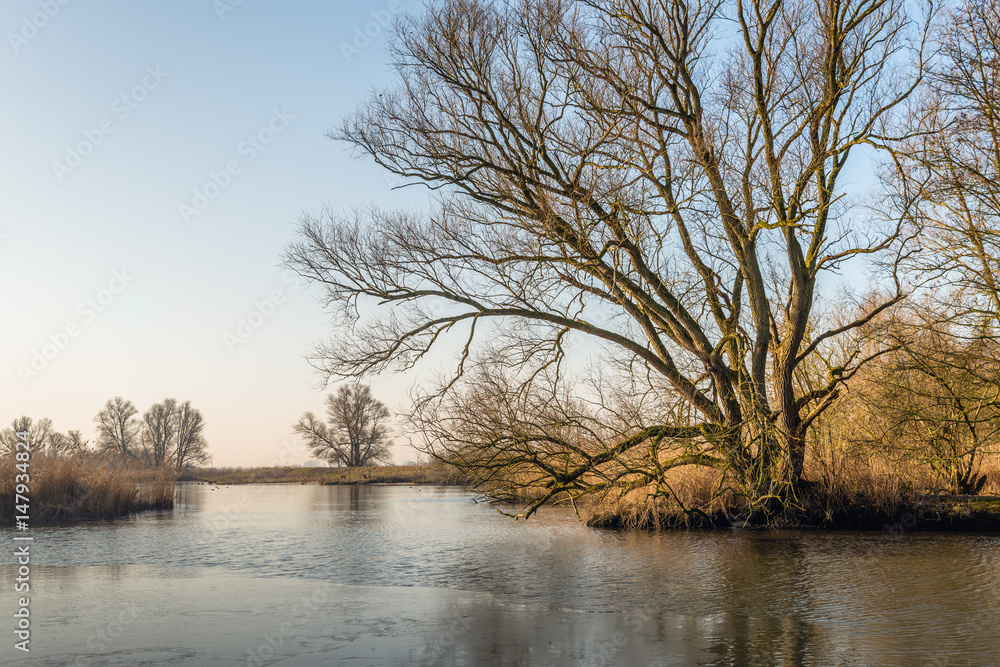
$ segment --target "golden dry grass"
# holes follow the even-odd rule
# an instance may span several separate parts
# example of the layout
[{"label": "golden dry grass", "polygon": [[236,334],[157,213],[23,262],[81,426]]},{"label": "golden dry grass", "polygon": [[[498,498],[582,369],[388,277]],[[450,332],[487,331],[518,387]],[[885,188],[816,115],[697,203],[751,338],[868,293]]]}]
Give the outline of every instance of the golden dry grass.
[{"label": "golden dry grass", "polygon": [[[40,522],[82,519],[108,519],[150,509],[165,509],[173,506],[176,472],[167,466],[158,470],[142,469],[136,466],[120,465],[106,458],[87,454],[70,457],[35,456],[30,460],[28,472],[30,478],[28,494],[31,520]],[[13,516],[16,502],[16,475],[20,473],[12,456],[0,458],[0,509],[4,516]]]},{"label": "golden dry grass", "polygon": [[983,464],[981,472],[987,476],[987,481],[982,491],[983,495],[1000,496],[1000,456],[994,456]]},{"label": "golden dry grass", "polygon": [[620,495],[609,495],[595,502],[583,505],[589,525],[634,529],[645,529],[709,527],[716,525],[729,525],[725,517],[740,512],[740,504],[730,490],[719,490],[720,473],[712,469],[691,467],[673,470],[667,473],[664,486],[665,496],[653,485],[637,488]]},{"label": "golden dry grass", "polygon": [[181,479],[185,481],[204,481],[221,484],[270,483],[359,484],[386,483],[413,484],[458,484],[462,483],[453,469],[440,464],[406,466],[367,466],[350,468],[306,467],[224,468],[199,468],[185,472]]},{"label": "golden dry grass", "polygon": [[[870,453],[824,460],[814,456],[806,462],[806,477],[811,482],[797,499],[796,506],[788,509],[774,524],[780,527],[877,528],[922,505],[940,485],[931,471],[917,464]],[[591,525],[610,527],[647,529],[722,526],[730,526],[730,519],[746,513],[746,505],[728,489],[718,493],[720,472],[694,467],[671,471],[666,480],[674,494],[670,498],[654,497],[656,489],[651,486],[634,489],[620,496],[611,496],[583,505]],[[988,477],[982,495],[1000,496],[1000,457],[994,456],[984,462],[981,472]]]}]

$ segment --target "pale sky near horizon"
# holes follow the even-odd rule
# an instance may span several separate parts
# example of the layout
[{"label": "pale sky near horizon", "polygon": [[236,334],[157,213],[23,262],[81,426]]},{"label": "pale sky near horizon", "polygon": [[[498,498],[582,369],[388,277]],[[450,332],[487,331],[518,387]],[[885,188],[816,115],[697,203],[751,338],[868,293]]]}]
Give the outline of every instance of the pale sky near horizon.
[{"label": "pale sky near horizon", "polygon": [[[5,138],[0,156],[0,269],[4,317],[0,391],[0,427],[22,414],[51,418],[57,431],[78,429],[94,441],[93,417],[108,399],[119,394],[133,401],[141,412],[166,397],[191,401],[206,417],[208,446],[216,465],[259,465],[305,461],[309,458],[290,427],[305,410],[322,413],[324,393],[305,357],[326,332],[327,317],[313,298],[283,277],[279,259],[303,212],[330,207],[412,202],[414,195],[392,192],[383,172],[324,136],[388,73],[380,18],[386,20],[397,3],[380,0],[368,3],[246,0],[109,1],[9,0],[0,7],[0,78],[4,98],[0,111]],[[387,377],[373,380],[373,389],[395,412],[405,407],[409,378]],[[247,340],[237,338],[240,319],[256,324]],[[415,458],[415,452],[399,445],[394,452],[397,463]],[[401,11],[419,11],[418,0],[402,0]],[[367,45],[357,30],[374,34]]]},{"label": "pale sky near horizon", "polygon": [[[141,413],[166,397],[189,401],[205,415],[207,441],[216,466],[241,466],[302,463],[310,458],[291,426],[305,410],[322,414],[325,392],[307,359],[310,349],[328,335],[328,318],[312,294],[299,288],[280,267],[281,252],[294,237],[302,214],[328,206],[344,210],[368,204],[418,206],[427,201],[426,189],[391,190],[392,180],[370,160],[353,158],[348,148],[325,137],[374,87],[390,80],[385,51],[386,25],[396,12],[421,12],[422,0],[374,0],[366,4],[314,0],[280,3],[276,0],[111,0],[97,4],[70,0],[10,0],[1,6],[0,121],[6,132],[0,158],[0,275],[7,287],[0,296],[0,308],[6,318],[0,350],[0,429],[20,415],[51,418],[57,431],[79,430],[95,441],[94,415],[117,394],[133,401]],[[396,413],[408,409],[408,391],[421,378],[443,369],[446,357],[438,357],[413,373],[372,378],[373,391]],[[871,169],[863,166],[845,177],[845,188],[863,192],[871,182]],[[396,463],[417,458],[401,433],[393,452]],[[862,282],[862,272],[846,270],[845,281]]]}]

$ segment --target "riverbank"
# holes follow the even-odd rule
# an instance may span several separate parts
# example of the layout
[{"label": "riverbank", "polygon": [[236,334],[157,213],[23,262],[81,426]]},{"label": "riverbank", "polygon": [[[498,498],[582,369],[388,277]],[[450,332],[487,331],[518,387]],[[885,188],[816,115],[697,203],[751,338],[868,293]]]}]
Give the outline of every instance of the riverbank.
[{"label": "riverbank", "polygon": [[152,469],[119,463],[98,454],[86,453],[73,456],[35,456],[27,463],[16,463],[12,455],[0,458],[0,513],[7,518],[24,513],[15,507],[26,503],[17,497],[27,498],[28,515],[31,522],[50,522],[110,519],[156,509],[173,508],[176,473],[171,467]]},{"label": "riverbank", "polygon": [[[882,462],[839,467],[836,475],[817,472],[817,479],[805,483],[784,509],[769,516],[749,511],[745,498],[737,494],[717,471],[693,468],[669,471],[663,485],[626,486],[629,480],[623,480],[621,492],[614,490],[598,498],[584,496],[577,498],[574,505],[589,527],[646,531],[700,529],[759,528],[800,530],[847,530],[900,532],[915,531],[951,531],[1000,533],[1000,467],[992,461],[981,469],[987,480],[980,495],[954,495],[935,487],[938,479],[918,467],[908,469]],[[511,508],[507,512],[512,513],[544,496],[549,489],[509,479],[486,493]]]},{"label": "riverbank", "polygon": [[[924,467],[871,457],[866,461],[839,462],[834,466],[810,460],[808,480],[782,511],[766,516],[749,510],[745,499],[715,470],[691,467],[668,471],[662,485],[629,486],[631,479],[620,480],[621,492],[614,489],[600,498],[579,497],[574,505],[590,527],[644,531],[699,529],[760,528],[801,530],[847,530],[900,532],[915,531],[952,531],[1000,533],[1000,461],[992,458],[980,467],[985,480],[979,495],[954,495],[940,488],[941,480]],[[491,491],[512,507],[529,504],[544,495],[549,489],[509,479]]]},{"label": "riverbank", "polygon": [[[1000,496],[923,495],[900,503],[891,509],[869,505],[845,505],[832,509],[813,502],[790,508],[765,528],[795,530],[878,531],[896,534],[919,531],[988,533],[1000,533]],[[724,529],[729,528],[752,529],[764,528],[756,517],[745,511],[724,510],[685,512],[665,504],[608,503],[595,506],[587,514],[586,525],[597,528],[650,530],[693,529]]]},{"label": "riverbank", "polygon": [[447,486],[465,484],[463,480],[454,469],[440,464],[430,465],[392,466],[367,466],[347,468],[311,467],[211,468],[196,468],[185,471],[178,481],[226,484],[276,483],[318,484],[398,484]]}]

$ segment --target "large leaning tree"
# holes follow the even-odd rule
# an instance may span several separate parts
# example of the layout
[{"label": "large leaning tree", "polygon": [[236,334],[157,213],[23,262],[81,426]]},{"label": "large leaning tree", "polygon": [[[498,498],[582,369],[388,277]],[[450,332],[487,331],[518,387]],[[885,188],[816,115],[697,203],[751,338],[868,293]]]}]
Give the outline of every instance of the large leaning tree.
[{"label": "large leaning tree", "polygon": [[[620,462],[631,480],[655,481],[677,466],[701,465],[719,468],[757,514],[765,517],[793,502],[802,485],[806,430],[870,355],[848,350],[828,363],[824,381],[806,392],[797,374],[806,362],[840,348],[830,344],[876,316],[904,296],[893,270],[906,247],[899,230],[909,200],[905,191],[874,213],[849,199],[847,185],[864,181],[879,150],[890,167],[898,117],[921,78],[928,19],[900,0],[744,0],[728,3],[669,0],[525,0],[516,3],[437,0],[421,16],[400,22],[391,52],[396,82],[377,91],[333,134],[408,183],[424,183],[434,192],[427,212],[379,210],[305,217],[301,239],[288,250],[288,264],[323,287],[329,305],[339,309],[341,332],[319,350],[317,362],[330,379],[410,366],[440,344],[457,345],[459,377],[484,347],[508,371],[472,388],[492,386],[518,397],[542,376],[554,400],[523,398],[531,420],[473,411],[485,423],[463,435],[460,462],[469,467],[532,476],[547,492],[527,513],[554,495],[592,492],[627,481],[597,470]],[[572,424],[592,424],[593,413],[559,391],[561,361],[594,340],[616,364],[628,368],[640,394],[662,396],[660,415],[647,413],[611,440],[600,427],[574,442]],[[878,258],[887,271],[847,316],[823,328],[814,311],[819,285],[836,285],[836,273],[859,255]],[[444,380],[442,397],[463,383]]]}]

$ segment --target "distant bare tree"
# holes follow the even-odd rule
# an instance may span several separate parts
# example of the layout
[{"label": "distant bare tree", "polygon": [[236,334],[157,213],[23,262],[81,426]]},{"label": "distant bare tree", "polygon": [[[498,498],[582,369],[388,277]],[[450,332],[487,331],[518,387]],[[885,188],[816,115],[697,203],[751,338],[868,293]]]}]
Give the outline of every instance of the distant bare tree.
[{"label": "distant bare tree", "polygon": [[17,433],[28,433],[28,441],[33,452],[45,451],[50,445],[53,433],[51,419],[45,418],[36,421],[27,416],[22,416],[13,420],[10,427],[0,431],[0,446],[4,453],[13,453],[19,440]]},{"label": "distant bare tree", "polygon": [[[391,47],[397,82],[377,92],[334,135],[409,183],[423,182],[437,193],[430,213],[373,211],[305,218],[300,241],[288,250],[288,264],[324,288],[326,301],[341,314],[333,342],[319,349],[317,363],[330,379],[411,366],[452,333],[463,336],[458,377],[483,341],[498,341],[516,391],[529,387],[533,369],[559,368],[572,345],[588,339],[602,344],[653,391],[687,405],[679,421],[634,425],[622,438],[565,458],[563,468],[524,458],[544,478],[550,496],[592,492],[588,477],[602,461],[627,460],[654,441],[663,459],[647,463],[654,476],[664,461],[722,469],[751,507],[766,516],[792,502],[802,481],[807,430],[854,372],[872,357],[847,353],[844,366],[811,391],[801,392],[795,370],[825,345],[865,323],[904,296],[895,275],[905,197],[883,217],[853,206],[842,183],[860,146],[872,146],[891,157],[898,109],[920,83],[926,20],[901,0],[742,0],[733,3],[668,0],[528,0],[520,3],[438,0],[420,18],[404,21]],[[854,257],[882,257],[886,281],[859,299],[854,318],[821,329],[812,311],[818,286]],[[671,446],[696,453],[681,459]],[[446,379],[444,391],[460,386]]]},{"label": "distant bare tree", "polygon": [[49,451],[55,455],[70,455],[82,453],[87,450],[88,441],[83,440],[80,430],[71,430],[65,434],[54,432],[49,435]]},{"label": "distant bare tree", "polygon": [[87,451],[88,440],[83,440],[80,430],[71,430],[67,432],[67,439],[68,441],[65,447],[65,451],[72,453],[81,453]]},{"label": "distant bare tree", "polygon": [[184,403],[176,407],[175,415],[176,421],[176,440],[173,452],[173,461],[177,469],[206,464],[211,458],[207,451],[207,442],[204,437],[203,432],[205,424],[202,414],[191,406],[190,401],[185,401]]},{"label": "distant bare tree", "polygon": [[159,466],[165,464],[175,453],[175,443],[178,433],[178,408],[175,400],[169,398],[160,403],[154,404],[143,416],[142,439],[147,460],[152,466]]},{"label": "distant bare tree", "polygon": [[306,412],[294,426],[294,431],[303,436],[314,457],[334,464],[351,467],[385,463],[390,460],[389,443],[387,438],[389,411],[384,404],[373,397],[369,386],[357,385],[346,385],[339,388],[336,394],[328,395],[326,400],[328,425],[319,420],[312,412]]},{"label": "distant bare tree", "polygon": [[0,452],[11,452],[18,441],[17,433],[27,431],[32,450],[36,453],[44,453],[54,456],[68,455],[80,453],[86,450],[88,441],[83,440],[80,431],[72,430],[65,434],[53,430],[51,420],[44,418],[36,421],[29,417],[23,416],[14,420],[9,428],[0,430]]},{"label": "distant bare tree", "polygon": [[98,425],[98,450],[110,453],[122,459],[139,460],[141,454],[140,450],[142,425],[137,416],[138,412],[132,402],[119,397],[115,397],[107,402],[104,408],[97,415],[94,420]]}]

